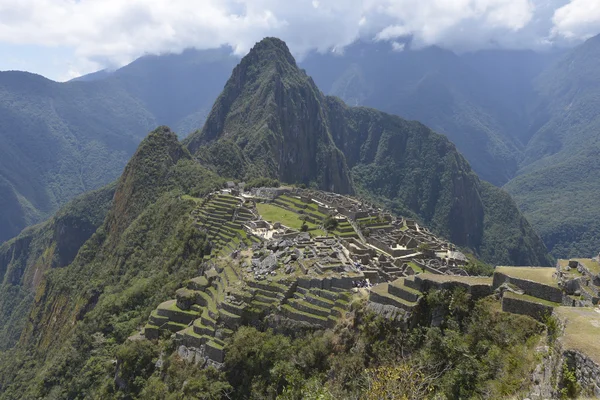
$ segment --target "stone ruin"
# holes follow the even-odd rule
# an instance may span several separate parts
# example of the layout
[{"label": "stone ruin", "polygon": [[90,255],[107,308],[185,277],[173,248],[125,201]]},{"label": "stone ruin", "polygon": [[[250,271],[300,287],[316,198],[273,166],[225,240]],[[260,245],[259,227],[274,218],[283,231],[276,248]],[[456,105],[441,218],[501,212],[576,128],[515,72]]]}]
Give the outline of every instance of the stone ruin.
[{"label": "stone ruin", "polygon": [[[201,275],[187,282],[176,293],[176,299],[160,304],[150,317],[144,331],[145,338],[154,339],[166,334],[175,334],[181,353],[196,362],[218,365],[224,361],[224,342],[239,325],[257,324],[272,318],[283,318],[297,325],[299,329],[315,329],[331,327],[345,314],[353,296],[370,295],[370,303],[406,314],[415,308],[420,298],[418,274],[467,275],[463,269],[466,259],[452,245],[438,238],[414,220],[397,218],[370,203],[347,196],[311,190],[279,188],[257,188],[235,195],[236,186],[226,188],[201,200],[191,215],[196,228],[206,233],[210,241],[211,253],[205,257]],[[337,218],[338,225],[334,232],[324,235],[299,231],[275,221],[265,221],[256,210],[256,202],[266,202],[291,212],[318,227],[326,216]]]}]

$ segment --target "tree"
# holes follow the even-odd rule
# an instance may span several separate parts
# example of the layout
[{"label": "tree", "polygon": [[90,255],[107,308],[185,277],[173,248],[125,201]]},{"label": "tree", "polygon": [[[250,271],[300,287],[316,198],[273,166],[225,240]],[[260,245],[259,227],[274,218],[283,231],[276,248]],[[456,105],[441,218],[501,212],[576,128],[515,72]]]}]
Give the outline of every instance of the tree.
[{"label": "tree", "polygon": [[338,221],[333,216],[329,215],[324,219],[323,224],[324,229],[328,232],[334,231],[338,226]]}]

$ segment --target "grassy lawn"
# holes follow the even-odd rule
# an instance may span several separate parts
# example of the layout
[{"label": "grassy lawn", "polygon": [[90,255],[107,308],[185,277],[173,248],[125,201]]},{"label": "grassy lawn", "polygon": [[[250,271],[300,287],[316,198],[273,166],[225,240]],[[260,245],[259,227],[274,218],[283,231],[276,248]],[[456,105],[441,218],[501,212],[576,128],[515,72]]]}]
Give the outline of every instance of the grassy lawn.
[{"label": "grassy lawn", "polygon": [[[303,223],[300,219],[298,214],[285,209],[281,207],[269,204],[258,203],[256,207],[263,219],[272,223],[279,222],[287,227],[299,230]],[[319,236],[327,234],[318,228],[318,225],[308,222],[309,232],[312,236]]]},{"label": "grassy lawn", "polygon": [[557,269],[550,267],[514,267],[500,266],[495,269],[495,271],[514,278],[528,280],[551,286],[558,287],[557,281],[553,276]]},{"label": "grassy lawn", "polygon": [[560,339],[565,349],[579,350],[591,358],[597,363],[600,363],[600,344],[597,339],[600,337],[600,314],[591,308],[559,307],[555,310],[561,320],[566,320],[566,326],[564,336]]},{"label": "grassy lawn", "polygon": [[591,259],[572,259],[578,262],[587,267],[589,271],[593,274],[597,275],[600,274],[600,264],[597,262]]}]

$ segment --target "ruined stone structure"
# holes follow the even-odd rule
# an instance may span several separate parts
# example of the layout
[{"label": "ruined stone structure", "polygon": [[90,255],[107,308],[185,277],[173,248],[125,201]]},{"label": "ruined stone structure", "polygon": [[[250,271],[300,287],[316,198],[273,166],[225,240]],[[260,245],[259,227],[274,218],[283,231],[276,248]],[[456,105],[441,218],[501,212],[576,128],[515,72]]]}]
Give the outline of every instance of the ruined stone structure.
[{"label": "ruined stone structure", "polygon": [[[257,188],[245,193],[239,185],[228,183],[228,187],[201,200],[192,214],[194,227],[206,233],[210,241],[211,253],[205,257],[202,274],[186,283],[176,292],[176,299],[161,303],[150,317],[144,331],[145,338],[156,339],[161,335],[174,333],[183,354],[193,354],[193,360],[217,364],[223,362],[224,341],[241,324],[255,324],[270,315],[276,315],[304,328],[331,328],[346,311],[353,296],[370,294],[370,303],[400,312],[405,319],[420,301],[424,280],[417,274],[467,275],[461,267],[466,259],[452,245],[439,239],[412,220],[397,218],[377,207],[350,197],[318,191],[280,188]],[[326,216],[335,218],[338,226],[329,234],[314,228],[306,233],[275,220],[266,220],[258,212],[257,203],[269,204],[319,228]]]}]

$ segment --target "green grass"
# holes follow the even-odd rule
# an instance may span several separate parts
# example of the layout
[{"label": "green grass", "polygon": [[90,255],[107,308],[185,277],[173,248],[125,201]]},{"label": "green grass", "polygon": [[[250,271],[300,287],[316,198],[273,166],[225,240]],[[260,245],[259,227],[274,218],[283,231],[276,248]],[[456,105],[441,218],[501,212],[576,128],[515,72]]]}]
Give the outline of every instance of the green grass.
[{"label": "green grass", "polygon": [[559,287],[555,278],[554,279],[555,268],[529,267],[516,267],[500,266],[495,268],[495,272],[501,273],[510,277],[528,280],[555,287]]},{"label": "green grass", "polygon": [[[300,230],[304,222],[300,219],[300,215],[275,205],[269,204],[257,203],[257,209],[259,213],[263,218],[265,220],[272,223],[278,222],[290,228]],[[318,229],[318,225],[306,221],[312,236],[326,235],[324,231]]]},{"label": "green grass", "polygon": [[292,307],[292,306],[288,304],[284,304],[283,306],[282,304],[282,309],[284,309],[290,313],[291,314],[295,314],[302,315],[323,321],[327,321],[327,318],[322,316],[305,312]]},{"label": "green grass", "polygon": [[419,273],[424,273],[423,269],[415,263],[411,261],[411,262],[406,263],[414,270],[415,274]]},{"label": "green grass", "polygon": [[578,262],[587,267],[590,272],[595,275],[596,275],[600,274],[600,264],[592,259],[573,259],[573,260]]}]

